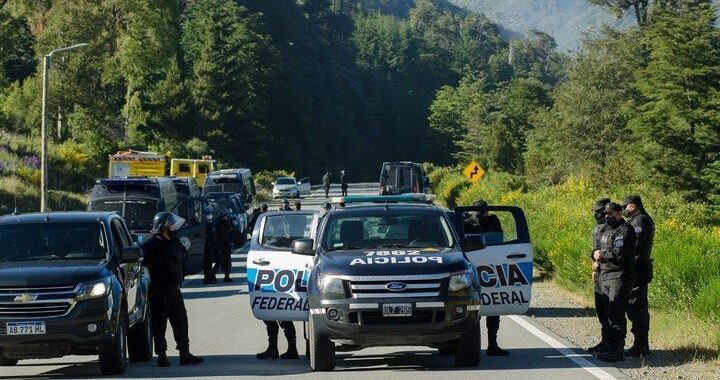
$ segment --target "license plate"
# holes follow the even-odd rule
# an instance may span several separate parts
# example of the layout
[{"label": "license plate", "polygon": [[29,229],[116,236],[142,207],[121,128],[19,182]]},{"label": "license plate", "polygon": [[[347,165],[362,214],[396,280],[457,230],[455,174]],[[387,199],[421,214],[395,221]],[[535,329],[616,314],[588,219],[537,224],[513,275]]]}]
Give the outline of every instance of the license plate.
[{"label": "license plate", "polygon": [[46,322],[7,322],[6,327],[7,335],[42,335],[46,334]]},{"label": "license plate", "polygon": [[383,304],[383,317],[393,317],[412,316],[412,305],[409,303],[402,304]]}]

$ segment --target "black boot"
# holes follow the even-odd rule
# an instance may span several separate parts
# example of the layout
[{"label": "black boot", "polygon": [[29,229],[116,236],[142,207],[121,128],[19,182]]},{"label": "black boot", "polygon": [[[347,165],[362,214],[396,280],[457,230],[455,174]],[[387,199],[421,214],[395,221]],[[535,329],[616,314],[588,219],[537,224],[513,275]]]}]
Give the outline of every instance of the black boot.
[{"label": "black boot", "polygon": [[171,364],[166,355],[167,354],[158,354],[157,362],[157,366],[160,367],[169,367],[172,365]]},{"label": "black boot", "polygon": [[644,356],[648,355],[650,351],[649,348],[648,337],[645,335],[636,335],[634,343],[632,347],[625,352],[625,355],[629,357],[635,357]]},{"label": "black boot", "polygon": [[204,360],[202,357],[198,357],[193,355],[189,352],[181,352],[180,355],[180,364],[181,366],[190,365],[196,365],[200,364],[204,362]]},{"label": "black boot", "polygon": [[491,333],[488,338],[488,346],[486,352],[486,356],[509,356],[509,352],[500,348],[497,342],[497,335]]},{"label": "black boot", "polygon": [[256,354],[256,358],[261,360],[274,359],[279,359],[279,354],[277,346],[277,337],[274,338],[269,338],[268,341],[269,344],[267,349],[264,352]]},{"label": "black boot", "polygon": [[228,283],[233,282],[233,281],[229,275],[227,276],[225,276],[224,281],[224,282]]},{"label": "black boot", "polygon": [[623,354],[621,350],[620,352],[614,351],[607,351],[609,352],[602,353],[597,356],[597,359],[601,361],[609,363],[620,362],[625,360],[624,354]]},{"label": "black boot", "polygon": [[288,339],[288,351],[280,356],[281,359],[298,359],[299,357],[296,346],[296,340],[294,339]]},{"label": "black boot", "polygon": [[608,349],[608,343],[604,340],[603,339],[600,343],[594,346],[587,349],[588,353],[603,353],[607,351]]}]

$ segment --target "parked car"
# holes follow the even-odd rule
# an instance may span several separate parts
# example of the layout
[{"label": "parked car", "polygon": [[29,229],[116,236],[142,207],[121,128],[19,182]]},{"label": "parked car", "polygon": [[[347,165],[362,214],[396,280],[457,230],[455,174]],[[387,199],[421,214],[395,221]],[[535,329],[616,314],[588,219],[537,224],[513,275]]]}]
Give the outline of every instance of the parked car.
[{"label": "parked car", "polygon": [[273,198],[300,198],[300,191],[298,185],[298,183],[294,177],[278,177],[273,184]]},{"label": "parked car", "polygon": [[101,373],[108,375],[117,375],[125,372],[127,360],[145,362],[153,357],[153,344],[148,301],[149,272],[140,263],[142,252],[133,239],[123,219],[116,212],[53,212],[0,217],[0,321],[0,366],[14,366],[19,360],[52,358],[70,355],[98,355]]}]

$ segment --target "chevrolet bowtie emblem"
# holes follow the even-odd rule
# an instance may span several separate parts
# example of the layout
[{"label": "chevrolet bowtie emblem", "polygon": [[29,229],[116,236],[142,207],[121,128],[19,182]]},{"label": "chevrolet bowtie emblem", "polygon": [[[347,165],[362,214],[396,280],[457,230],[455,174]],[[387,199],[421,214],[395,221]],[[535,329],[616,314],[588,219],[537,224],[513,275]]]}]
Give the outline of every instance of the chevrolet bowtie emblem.
[{"label": "chevrolet bowtie emblem", "polygon": [[36,295],[25,293],[21,295],[15,297],[14,301],[17,302],[29,302],[37,300],[38,296]]}]

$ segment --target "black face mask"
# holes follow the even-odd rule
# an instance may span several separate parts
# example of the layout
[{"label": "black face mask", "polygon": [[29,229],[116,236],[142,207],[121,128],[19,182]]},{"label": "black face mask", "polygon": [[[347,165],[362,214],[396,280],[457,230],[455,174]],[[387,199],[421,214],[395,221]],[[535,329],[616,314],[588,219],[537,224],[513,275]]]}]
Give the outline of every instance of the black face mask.
[{"label": "black face mask", "polygon": [[626,218],[631,216],[631,215],[630,211],[626,210],[623,210],[622,213],[623,217],[627,217]]},{"label": "black face mask", "polygon": [[606,218],[604,214],[602,213],[596,212],[594,216],[598,224],[603,224],[606,222]]},{"label": "black face mask", "polygon": [[612,228],[613,228],[617,227],[621,222],[613,217],[607,217],[606,224]]}]

